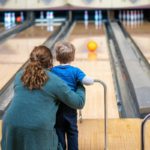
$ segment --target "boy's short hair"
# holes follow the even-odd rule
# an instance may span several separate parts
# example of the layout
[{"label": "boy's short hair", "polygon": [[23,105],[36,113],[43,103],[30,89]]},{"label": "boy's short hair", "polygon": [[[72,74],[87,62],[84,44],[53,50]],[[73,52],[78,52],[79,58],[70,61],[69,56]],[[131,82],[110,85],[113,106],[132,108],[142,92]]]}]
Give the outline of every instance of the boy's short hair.
[{"label": "boy's short hair", "polygon": [[56,53],[56,59],[61,63],[65,63],[63,64],[68,63],[74,60],[75,53],[75,49],[74,45],[69,42],[64,41],[62,42],[57,42],[54,47],[54,49]]}]

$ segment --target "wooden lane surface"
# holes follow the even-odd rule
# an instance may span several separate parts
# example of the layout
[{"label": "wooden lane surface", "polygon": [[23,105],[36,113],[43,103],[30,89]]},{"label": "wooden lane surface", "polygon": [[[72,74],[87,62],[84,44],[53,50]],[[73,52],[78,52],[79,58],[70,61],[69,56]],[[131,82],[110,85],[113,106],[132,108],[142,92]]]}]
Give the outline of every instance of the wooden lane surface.
[{"label": "wooden lane surface", "polygon": [[22,65],[23,64],[18,64],[20,63],[16,64],[0,64],[0,73],[1,71],[0,76],[0,88],[1,90],[3,86],[11,79],[12,75],[14,75],[19,69]]},{"label": "wooden lane surface", "polygon": [[[95,29],[95,28],[94,24],[90,23],[89,25],[89,29],[85,29],[84,24],[82,23],[77,23],[74,28],[72,32],[68,38],[69,41],[75,45],[76,49],[76,52],[75,61],[71,64],[80,68],[89,76],[93,77],[94,79],[98,79],[103,81],[106,83],[108,90],[108,95],[107,93],[108,99],[108,117],[111,118],[117,118],[119,117],[114,88],[113,83],[112,74],[111,70],[109,57],[107,44],[106,39],[106,37],[104,33],[104,26],[99,29]],[[103,88],[99,84],[95,84],[91,86],[86,86],[86,103],[84,108],[82,111],[83,119],[88,118],[88,119],[92,118],[103,118],[104,114],[104,106],[103,102],[104,102]],[[98,47],[96,52],[94,53],[88,52],[87,48],[87,44],[89,40],[93,40],[97,43]]]},{"label": "wooden lane surface", "polygon": [[13,26],[8,28],[9,27],[6,28],[4,24],[5,23],[0,23],[0,33],[4,32],[5,31],[10,30],[10,29],[15,27],[17,24]]},{"label": "wooden lane surface", "polygon": [[18,34],[13,38],[10,39],[6,41],[0,45],[0,85],[0,91],[2,88],[12,77],[28,59],[30,53],[34,47],[43,43],[51,34],[51,32],[48,32],[46,27],[37,26],[33,26],[22,32]]},{"label": "wooden lane surface", "polygon": [[7,30],[4,26],[4,24],[0,23],[0,33],[5,32],[3,31]]},{"label": "wooden lane surface", "polygon": [[[109,126],[108,127],[108,149],[111,150],[141,150],[140,147],[141,146],[140,143],[141,143],[140,139],[141,135],[140,134],[140,130],[141,120],[139,119],[110,119],[108,122]],[[103,132],[104,134],[103,125],[103,120],[84,120],[83,123],[82,123],[78,125],[79,129],[79,145],[80,145],[79,149],[82,150],[103,150],[104,148],[104,139]],[[150,120],[149,122],[145,127],[145,150],[149,150],[150,146],[150,141],[149,143],[150,136],[150,132],[148,132],[150,129]]]},{"label": "wooden lane surface", "polygon": [[147,59],[150,63],[150,22],[145,22],[137,27],[132,28],[129,26],[125,26],[125,27],[131,36],[134,40],[135,42],[138,46],[143,54]]}]

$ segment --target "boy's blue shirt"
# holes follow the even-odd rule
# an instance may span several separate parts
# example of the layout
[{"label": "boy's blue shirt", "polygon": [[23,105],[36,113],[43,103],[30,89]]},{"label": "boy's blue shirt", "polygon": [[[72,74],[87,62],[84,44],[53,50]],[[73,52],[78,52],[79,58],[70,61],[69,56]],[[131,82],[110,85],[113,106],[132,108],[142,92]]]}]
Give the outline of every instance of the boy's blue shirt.
[{"label": "boy's blue shirt", "polygon": [[74,91],[76,91],[77,86],[77,82],[82,82],[82,79],[86,76],[84,72],[78,68],[70,65],[57,65],[59,66],[54,66],[56,67],[51,68],[51,71],[58,76],[67,83],[68,86]]}]

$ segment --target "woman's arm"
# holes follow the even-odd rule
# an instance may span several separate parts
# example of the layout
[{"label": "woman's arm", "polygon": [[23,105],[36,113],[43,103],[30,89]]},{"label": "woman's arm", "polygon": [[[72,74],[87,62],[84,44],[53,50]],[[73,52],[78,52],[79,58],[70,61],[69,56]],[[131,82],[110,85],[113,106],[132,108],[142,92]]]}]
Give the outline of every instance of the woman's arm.
[{"label": "woman's arm", "polygon": [[73,91],[67,86],[68,85],[63,82],[65,81],[60,80],[58,82],[57,80],[57,85],[55,93],[58,99],[70,107],[75,109],[79,109],[83,108],[83,107],[85,103],[85,89],[80,83],[77,87],[77,88],[76,92]]}]

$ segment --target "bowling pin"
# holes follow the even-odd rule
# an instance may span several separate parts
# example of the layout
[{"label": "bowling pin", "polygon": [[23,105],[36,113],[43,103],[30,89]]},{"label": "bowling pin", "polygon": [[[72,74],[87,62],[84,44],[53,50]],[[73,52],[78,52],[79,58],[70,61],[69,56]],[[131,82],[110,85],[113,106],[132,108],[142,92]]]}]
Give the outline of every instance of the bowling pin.
[{"label": "bowling pin", "polygon": [[88,15],[88,11],[85,11],[84,14],[84,22],[86,30],[88,27],[88,19],[89,19]]},{"label": "bowling pin", "polygon": [[123,11],[123,21],[126,21],[126,13],[127,12]]},{"label": "bowling pin", "polygon": [[123,17],[122,15],[123,21],[124,26],[126,23],[126,13],[127,12],[123,11]]},{"label": "bowling pin", "polygon": [[50,23],[53,24],[54,18],[54,14],[52,10],[49,14]]},{"label": "bowling pin", "polygon": [[52,10],[50,13],[48,10],[47,15],[47,30],[51,32],[52,32],[54,28],[53,24],[53,20],[54,16]]},{"label": "bowling pin", "polygon": [[5,11],[4,16],[4,25],[6,29],[7,27],[7,13]]},{"label": "bowling pin", "polygon": [[100,10],[99,9],[98,20],[102,20],[102,11]]},{"label": "bowling pin", "polygon": [[11,27],[11,13],[9,11],[7,14],[7,28],[10,29]]},{"label": "bowling pin", "polygon": [[140,14],[141,18],[140,16],[141,20],[141,23],[143,23],[144,17],[143,10],[141,10],[141,16]]},{"label": "bowling pin", "polygon": [[102,12],[103,11],[99,10],[98,19],[99,27],[101,28],[102,23],[103,19],[102,16]]},{"label": "bowling pin", "polygon": [[54,14],[52,10],[50,13],[50,19],[53,20],[54,18]]},{"label": "bowling pin", "polygon": [[137,26],[137,19],[138,15],[136,10],[134,10],[134,24],[136,28]]},{"label": "bowling pin", "polygon": [[24,16],[23,12],[20,13],[21,21],[22,23],[24,20]]},{"label": "bowling pin", "polygon": [[130,13],[128,9],[126,19],[127,22],[127,25],[131,24],[130,23]]},{"label": "bowling pin", "polygon": [[84,14],[84,21],[88,21],[89,17],[88,16],[88,11],[85,11]]},{"label": "bowling pin", "polygon": [[44,12],[42,10],[40,13],[40,24],[43,30],[44,24]]},{"label": "bowling pin", "polygon": [[132,9],[130,12],[130,25],[132,29],[134,26],[134,15]]},{"label": "bowling pin", "polygon": [[50,12],[49,11],[46,13],[47,25],[50,24],[51,18],[50,20],[51,16],[50,18]]},{"label": "bowling pin", "polygon": [[134,15],[132,10],[130,16],[131,14],[131,22],[135,21],[134,20]]},{"label": "bowling pin", "polygon": [[14,22],[16,21],[15,14],[16,13],[12,12],[11,17],[11,22],[12,26],[15,26],[16,23]]},{"label": "bowling pin", "polygon": [[40,20],[43,21],[44,17],[44,12],[42,10],[40,13]]},{"label": "bowling pin", "polygon": [[137,14],[137,24],[139,27],[140,23],[140,11],[138,9]]},{"label": "bowling pin", "polygon": [[98,15],[98,11],[96,9],[94,17],[95,21],[95,28],[98,29],[99,22],[98,21],[98,17],[99,19]]},{"label": "bowling pin", "polygon": [[96,9],[95,14],[94,18],[96,22],[97,20],[98,22],[98,17],[99,19],[98,15],[98,11]]},{"label": "bowling pin", "polygon": [[47,25],[47,29],[49,25],[50,27],[50,14],[48,10],[46,13]]}]

